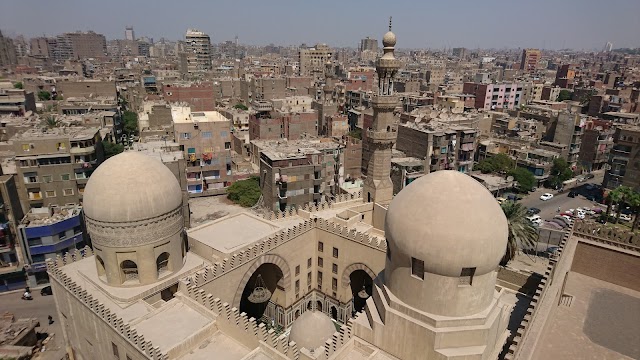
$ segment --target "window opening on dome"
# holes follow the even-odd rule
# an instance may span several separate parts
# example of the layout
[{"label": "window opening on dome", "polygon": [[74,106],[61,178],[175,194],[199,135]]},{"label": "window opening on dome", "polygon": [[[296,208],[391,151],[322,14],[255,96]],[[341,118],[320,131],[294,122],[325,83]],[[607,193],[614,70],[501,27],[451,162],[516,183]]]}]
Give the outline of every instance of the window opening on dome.
[{"label": "window opening on dome", "polygon": [[471,268],[462,268],[459,280],[459,285],[472,285],[473,277],[475,273],[476,269],[475,267]]},{"label": "window opening on dome", "polygon": [[391,260],[391,251],[389,246],[387,245],[386,253],[387,259]]},{"label": "window opening on dome", "polygon": [[412,275],[421,279],[422,280],[424,280],[424,261],[411,257],[411,261]]}]

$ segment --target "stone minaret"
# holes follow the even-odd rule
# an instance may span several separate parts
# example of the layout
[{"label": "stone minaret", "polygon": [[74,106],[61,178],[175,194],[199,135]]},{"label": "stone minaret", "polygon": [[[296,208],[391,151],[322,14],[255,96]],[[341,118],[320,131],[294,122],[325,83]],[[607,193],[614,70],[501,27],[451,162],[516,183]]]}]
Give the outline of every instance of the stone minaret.
[{"label": "stone minaret", "polygon": [[370,154],[364,189],[363,199],[367,202],[388,203],[393,198],[393,185],[390,178],[390,173],[392,149],[395,143],[397,135],[393,111],[399,103],[398,98],[393,93],[393,80],[400,66],[399,62],[394,55],[394,47],[396,43],[396,36],[391,30],[391,18],[389,24],[389,31],[383,36],[383,56],[376,61],[376,70],[378,77],[378,90],[372,101],[373,111],[373,122],[372,127],[366,130],[366,141]]}]

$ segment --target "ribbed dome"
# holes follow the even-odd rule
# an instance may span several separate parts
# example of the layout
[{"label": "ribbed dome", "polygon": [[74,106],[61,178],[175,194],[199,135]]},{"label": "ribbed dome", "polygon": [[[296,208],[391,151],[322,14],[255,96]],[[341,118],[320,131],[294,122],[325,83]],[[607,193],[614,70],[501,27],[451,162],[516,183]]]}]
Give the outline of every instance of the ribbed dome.
[{"label": "ribbed dome", "polygon": [[507,221],[502,210],[497,202],[486,188],[471,177],[456,171],[438,171],[424,176],[413,182],[400,192],[389,205],[385,223],[386,237],[391,251],[424,261],[424,271],[444,276],[459,277],[462,268],[476,268],[475,275],[485,274],[496,269],[505,252],[508,234]]},{"label": "ribbed dome", "polygon": [[97,170],[92,174],[86,186],[83,198],[83,208],[87,217],[94,220],[105,222],[131,222],[156,217],[176,209],[182,205],[182,193],[179,183],[171,171],[163,164],[159,160],[137,152],[124,152],[109,159],[99,166]]},{"label": "ribbed dome", "polygon": [[296,342],[298,348],[305,348],[309,350],[314,350],[324,345],[326,340],[330,339],[336,331],[336,328],[333,322],[328,316],[321,312],[313,310],[305,312],[294,321],[290,331],[289,339]]}]

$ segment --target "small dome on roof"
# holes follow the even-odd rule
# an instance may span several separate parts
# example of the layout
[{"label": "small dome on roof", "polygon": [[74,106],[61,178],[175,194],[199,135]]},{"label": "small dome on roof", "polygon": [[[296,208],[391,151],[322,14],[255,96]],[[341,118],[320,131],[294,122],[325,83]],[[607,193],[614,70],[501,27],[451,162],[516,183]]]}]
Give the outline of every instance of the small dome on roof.
[{"label": "small dome on roof", "polygon": [[170,212],[182,206],[182,192],[179,184],[173,173],[159,160],[137,152],[124,152],[109,159],[99,166],[97,170],[92,174],[86,186],[83,198],[83,208],[86,216],[91,219],[104,222],[130,222],[153,218]]},{"label": "small dome on roof", "polygon": [[313,310],[309,310],[302,314],[294,321],[290,331],[289,340],[296,342],[298,348],[305,348],[309,350],[314,350],[324,345],[326,341],[331,338],[336,331],[336,328],[333,321],[328,316],[321,312]]}]

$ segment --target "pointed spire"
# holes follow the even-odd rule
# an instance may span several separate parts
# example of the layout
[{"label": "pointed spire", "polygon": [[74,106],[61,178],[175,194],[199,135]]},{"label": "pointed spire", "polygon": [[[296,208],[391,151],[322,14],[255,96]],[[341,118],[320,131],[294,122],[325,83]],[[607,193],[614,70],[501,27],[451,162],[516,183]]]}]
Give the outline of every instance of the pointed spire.
[{"label": "pointed spire", "polygon": [[389,19],[389,31],[392,31],[392,16],[390,16]]}]

